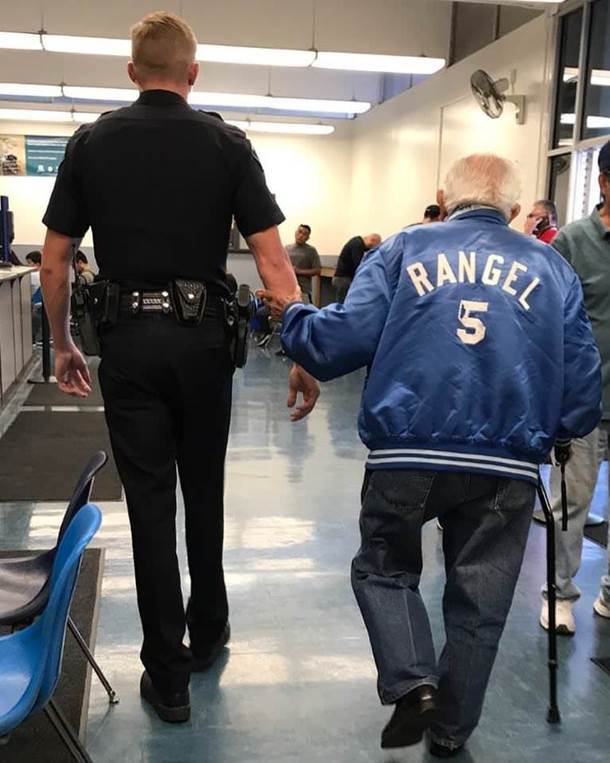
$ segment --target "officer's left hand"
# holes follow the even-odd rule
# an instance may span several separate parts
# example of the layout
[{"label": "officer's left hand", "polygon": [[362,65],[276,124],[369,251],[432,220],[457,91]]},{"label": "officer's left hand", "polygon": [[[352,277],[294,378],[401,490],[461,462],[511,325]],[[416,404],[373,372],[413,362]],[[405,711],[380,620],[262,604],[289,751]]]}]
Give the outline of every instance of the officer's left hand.
[{"label": "officer's left hand", "polygon": [[86,360],[72,341],[65,350],[59,350],[56,346],[55,353],[55,373],[59,389],[64,393],[83,398],[87,397],[91,391],[91,379]]},{"label": "officer's left hand", "polygon": [[289,375],[289,394],[287,404],[288,408],[294,408],[297,401],[297,396],[299,392],[302,394],[303,399],[302,403],[295,408],[291,415],[291,420],[294,422],[301,420],[311,412],[315,406],[320,393],[319,383],[301,367],[294,363]]}]

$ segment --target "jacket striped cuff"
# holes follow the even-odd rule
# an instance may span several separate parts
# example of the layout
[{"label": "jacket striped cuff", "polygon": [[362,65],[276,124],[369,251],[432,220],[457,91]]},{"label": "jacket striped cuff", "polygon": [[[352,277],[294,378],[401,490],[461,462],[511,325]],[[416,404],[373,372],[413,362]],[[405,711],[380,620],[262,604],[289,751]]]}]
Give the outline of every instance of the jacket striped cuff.
[{"label": "jacket striped cuff", "polygon": [[538,483],[539,475],[538,464],[508,458],[451,451],[412,449],[384,449],[370,451],[367,461],[367,469],[383,469],[402,468],[447,471],[461,471],[478,472],[502,477],[526,480]]}]

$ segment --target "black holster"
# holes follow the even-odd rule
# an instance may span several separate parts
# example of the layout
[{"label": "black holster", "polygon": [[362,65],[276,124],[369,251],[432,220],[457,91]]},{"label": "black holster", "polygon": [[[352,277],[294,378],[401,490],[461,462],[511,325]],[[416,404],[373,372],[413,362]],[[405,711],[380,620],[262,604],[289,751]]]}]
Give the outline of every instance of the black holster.
[{"label": "black holster", "polygon": [[248,353],[248,342],[250,326],[250,322],[252,315],[252,302],[250,289],[248,285],[243,284],[239,286],[237,293],[232,301],[227,304],[227,324],[231,333],[231,352],[233,363],[236,368],[242,368],[246,365]]},{"label": "black holster", "polygon": [[118,319],[120,296],[119,284],[107,281],[99,281],[88,285],[79,280],[72,287],[71,306],[72,316],[78,327],[81,350],[88,356],[101,356],[101,348],[99,338],[99,331],[102,326],[115,324]]}]

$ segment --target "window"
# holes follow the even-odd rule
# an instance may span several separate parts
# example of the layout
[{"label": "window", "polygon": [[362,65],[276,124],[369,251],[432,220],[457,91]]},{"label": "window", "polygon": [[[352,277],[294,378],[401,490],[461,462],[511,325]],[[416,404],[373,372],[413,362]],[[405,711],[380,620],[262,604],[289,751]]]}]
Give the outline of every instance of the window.
[{"label": "window", "polygon": [[590,37],[587,72],[585,87],[585,105],[582,132],[583,139],[588,139],[610,135],[610,0],[597,0],[591,6],[591,18]]},{"label": "window", "polygon": [[576,99],[579,71],[579,65],[581,34],[583,18],[583,10],[581,8],[564,16],[561,21],[558,77],[555,122],[554,147],[568,146],[573,144],[576,119]]}]

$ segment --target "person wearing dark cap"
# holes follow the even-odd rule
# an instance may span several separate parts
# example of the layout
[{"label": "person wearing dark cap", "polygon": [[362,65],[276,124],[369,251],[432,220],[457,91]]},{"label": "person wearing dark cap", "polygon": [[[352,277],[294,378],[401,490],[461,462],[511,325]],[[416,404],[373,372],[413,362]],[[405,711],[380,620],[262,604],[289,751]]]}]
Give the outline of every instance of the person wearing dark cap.
[{"label": "person wearing dark cap", "polygon": [[[585,304],[603,363],[603,415],[601,424],[587,436],[572,442],[572,457],[566,468],[568,506],[570,519],[567,532],[556,532],[557,572],[557,632],[571,636],[575,631],[575,622],[572,612],[573,605],[581,595],[573,579],[580,568],[584,528],[597,480],[600,462],[609,450],[610,424],[610,141],[603,146],[599,155],[599,183],[602,200],[587,218],[569,224],[558,233],[552,244],[572,266],[582,283]],[[594,615],[610,619],[610,558],[607,574],[602,577],[599,595],[593,604]],[[553,510],[557,523],[561,514],[561,489],[559,468],[552,469],[551,482]],[[548,629],[548,604],[544,590],[540,623],[543,628]]]},{"label": "person wearing dark cap", "polygon": [[438,204],[430,204],[425,210],[423,219],[421,224],[426,224],[440,222],[442,221],[441,209]]}]

